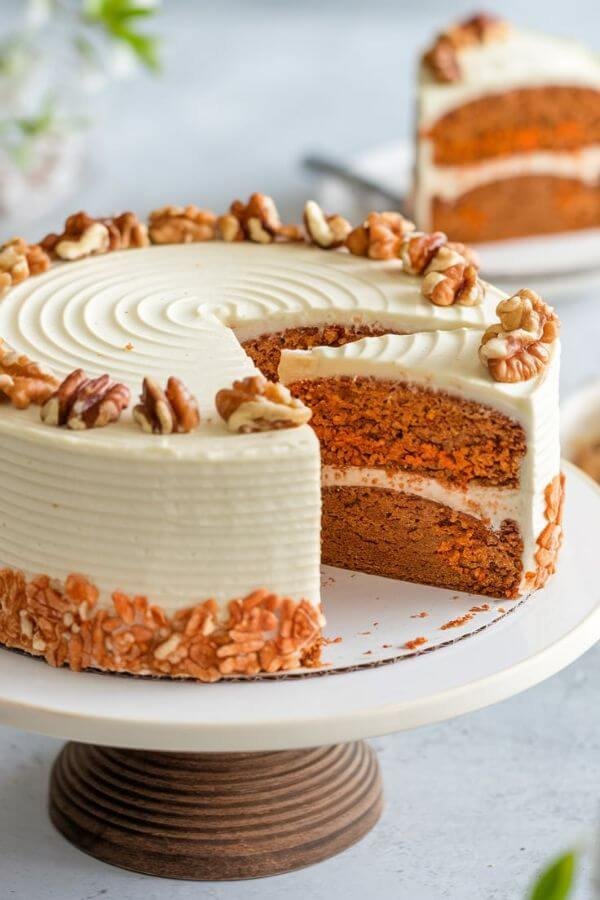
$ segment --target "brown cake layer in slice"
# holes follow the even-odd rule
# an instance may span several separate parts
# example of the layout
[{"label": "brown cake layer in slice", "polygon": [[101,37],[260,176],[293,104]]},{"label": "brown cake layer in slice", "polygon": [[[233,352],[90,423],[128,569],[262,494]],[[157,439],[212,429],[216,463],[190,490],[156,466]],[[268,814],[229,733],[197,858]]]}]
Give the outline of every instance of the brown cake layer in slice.
[{"label": "brown cake layer in slice", "polygon": [[541,175],[515,177],[488,183],[465,193],[452,202],[437,197],[432,200],[432,228],[446,232],[456,240],[474,242],[557,232],[600,226],[600,185],[591,185],[572,179]]},{"label": "brown cake layer in slice", "polygon": [[319,346],[341,346],[368,336],[381,336],[387,333],[399,333],[368,326],[357,326],[349,327],[338,325],[326,325],[318,327],[295,327],[276,332],[266,333],[256,338],[241,342],[242,346],[254,363],[268,379],[276,381],[281,351],[285,349],[307,350]]},{"label": "brown cake layer in slice", "polygon": [[517,597],[522,573],[523,545],[518,525],[513,521],[504,521],[498,531],[491,530],[481,520],[436,502],[393,490],[365,487],[324,487],[323,492],[323,510],[322,551],[323,563],[368,573],[495,597]]},{"label": "brown cake layer in slice", "polygon": [[447,165],[471,164],[487,159],[536,150],[545,150],[566,152],[600,143],[600,91],[590,88],[557,86],[513,90],[468,102],[439,118],[426,134],[433,142],[433,159],[436,164]]},{"label": "brown cake layer in slice", "polygon": [[481,484],[513,488],[518,486],[520,465],[526,446],[525,433],[519,424],[499,411],[465,399],[401,382],[367,378],[334,377],[289,383],[290,390],[312,409],[312,424],[320,440],[323,464],[339,467],[355,466],[408,471],[435,478],[447,484],[465,486],[474,481]]}]

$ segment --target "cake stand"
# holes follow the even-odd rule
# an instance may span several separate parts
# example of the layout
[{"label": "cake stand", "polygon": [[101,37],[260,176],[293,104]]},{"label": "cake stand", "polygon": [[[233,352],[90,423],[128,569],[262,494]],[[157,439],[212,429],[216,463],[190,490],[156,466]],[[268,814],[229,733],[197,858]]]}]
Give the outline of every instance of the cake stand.
[{"label": "cake stand", "polygon": [[324,572],[329,634],[344,639],[325,648],[330,665],[313,674],[203,685],[54,670],[37,660],[0,649],[0,722],[70,740],[54,764],[50,792],[50,814],[56,827],[79,848],[104,861],[139,872],[181,879],[213,880],[255,877],[287,871],[325,859],[355,842],[375,824],[382,808],[382,790],[376,758],[364,738],[440,721],[500,701],[543,680],[577,658],[600,638],[600,586],[598,582],[598,526],[600,522],[600,489],[568,463],[565,537],[559,572],[544,590],[515,605],[335,570]]}]

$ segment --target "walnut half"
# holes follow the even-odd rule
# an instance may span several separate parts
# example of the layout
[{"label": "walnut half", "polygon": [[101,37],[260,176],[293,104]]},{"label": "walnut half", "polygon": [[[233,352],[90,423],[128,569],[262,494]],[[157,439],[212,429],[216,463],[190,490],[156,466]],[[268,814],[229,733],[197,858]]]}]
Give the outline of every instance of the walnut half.
[{"label": "walnut half", "polygon": [[179,433],[188,433],[197,428],[200,422],[200,418],[197,401],[184,384],[177,378],[171,376],[164,391],[156,381],[148,377],[144,378],[140,403],[134,407],[133,414],[134,419],[146,433],[164,434]]},{"label": "walnut half", "polygon": [[495,381],[509,383],[526,381],[541,373],[549,362],[552,344],[559,334],[560,322],[554,311],[534,292],[528,289],[522,289],[517,294],[500,302],[496,309],[500,322],[489,326],[483,334],[479,354],[482,363],[487,366]]},{"label": "walnut half", "polygon": [[215,400],[217,410],[226,423],[229,430],[234,432],[245,433],[274,430],[299,426],[309,421],[312,412],[301,401],[293,397],[288,389],[283,384],[270,382],[260,374],[234,382],[232,388],[218,391]]},{"label": "walnut half", "polygon": [[53,394],[46,400],[41,410],[41,419],[45,424],[53,426],[66,426],[75,430],[83,430],[105,426],[118,420],[123,410],[130,404],[130,390],[123,384],[114,382],[107,373],[95,379],[89,379],[82,369],[77,369],[68,375]]}]

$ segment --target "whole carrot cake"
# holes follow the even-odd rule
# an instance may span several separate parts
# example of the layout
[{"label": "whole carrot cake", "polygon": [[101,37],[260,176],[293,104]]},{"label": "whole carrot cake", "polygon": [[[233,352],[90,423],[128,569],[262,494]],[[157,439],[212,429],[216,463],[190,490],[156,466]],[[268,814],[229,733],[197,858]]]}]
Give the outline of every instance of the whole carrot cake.
[{"label": "whole carrot cake", "polygon": [[159,208],[145,224],[131,213],[105,218],[71,215],[62,231],[33,244],[15,238],[0,249],[0,492],[0,643],[46,658],[49,664],[214,681],[223,677],[293,670],[318,664],[324,621],[319,592],[321,512],[324,560],[335,565],[499,597],[515,597],[541,586],[553,570],[562,532],[557,410],[559,346],[557,316],[527,289],[510,299],[482,281],[469,248],[417,230],[397,213],[374,213],[356,227],[308,202],[303,225],[283,224],[271,199],[257,193],[222,216],[192,206]]},{"label": "whole carrot cake", "polygon": [[517,28],[489,15],[478,15],[452,26],[438,36],[422,58],[418,91],[416,177],[414,200],[414,215],[420,228],[442,230],[458,241],[478,242],[600,226],[600,61],[595,54],[574,42]]}]

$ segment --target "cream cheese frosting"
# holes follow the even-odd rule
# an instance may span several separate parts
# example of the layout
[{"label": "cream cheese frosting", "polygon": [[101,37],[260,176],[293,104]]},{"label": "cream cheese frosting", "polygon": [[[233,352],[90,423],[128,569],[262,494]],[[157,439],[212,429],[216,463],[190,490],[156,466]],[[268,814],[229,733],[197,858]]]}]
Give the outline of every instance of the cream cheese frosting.
[{"label": "cream cheese frosting", "polygon": [[213,597],[222,602],[263,586],[282,595],[319,602],[320,463],[318,442],[310,427],[248,435],[231,434],[214,410],[214,394],[233,380],[257,372],[238,342],[283,327],[327,323],[370,324],[401,331],[486,327],[502,294],[488,286],[482,306],[437,308],[422,297],[420,279],[401,274],[399,263],[378,262],[306,246],[213,243],[132,249],[60,265],[13,288],[0,303],[0,334],[8,343],[62,377],[79,366],[91,377],[105,372],[128,385],[135,400],[145,375],[164,383],[172,373],[183,379],[199,401],[202,426],[193,434],[159,436],[142,433],[128,411],[111,427],[78,432],[44,426],[35,407],[22,411],[0,406],[0,493],[0,564],[64,579],[74,568],[92,580],[105,597],[114,589],[146,596],[170,611]]}]

